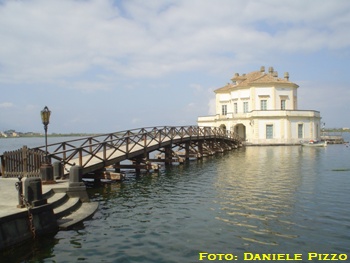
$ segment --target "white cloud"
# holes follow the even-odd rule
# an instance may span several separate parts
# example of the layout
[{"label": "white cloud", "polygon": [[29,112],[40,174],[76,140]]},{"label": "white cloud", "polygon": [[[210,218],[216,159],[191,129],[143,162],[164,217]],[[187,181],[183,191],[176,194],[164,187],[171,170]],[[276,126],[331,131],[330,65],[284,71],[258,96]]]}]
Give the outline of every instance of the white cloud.
[{"label": "white cloud", "polygon": [[[279,67],[286,66],[291,75],[311,82],[311,86],[303,88],[317,87],[312,77],[300,72],[307,71],[320,78],[328,87],[333,80],[327,80],[326,67],[345,72],[349,65],[346,59],[350,54],[350,15],[350,2],[341,0],[326,1],[308,0],[219,0],[154,0],[150,1],[136,0],[89,0],[85,1],[59,0],[5,0],[0,3],[0,87],[8,87],[4,93],[1,89],[2,108],[12,106],[20,113],[5,119],[8,123],[20,116],[26,104],[36,105],[43,101],[58,111],[74,112],[78,109],[84,109],[85,123],[70,123],[69,128],[89,129],[93,123],[110,122],[100,118],[112,109],[116,116],[123,109],[128,108],[128,116],[137,116],[148,107],[157,107],[161,115],[148,114],[138,120],[118,118],[118,126],[123,127],[122,122],[129,124],[170,123],[176,122],[181,114],[193,123],[198,115],[206,115],[209,105],[209,114],[215,114],[214,89],[224,85],[235,72],[246,73],[257,69],[262,65]],[[328,91],[321,89],[317,95],[329,98]],[[62,115],[62,121],[57,121],[57,127],[67,120]],[[320,68],[316,74],[314,70],[316,66]],[[3,102],[12,101],[12,105]]]},{"label": "white cloud", "polygon": [[190,87],[196,91],[197,92],[201,92],[203,89],[201,85],[202,84],[190,84]]},{"label": "white cloud", "polygon": [[0,104],[0,108],[10,108],[14,106],[13,103],[9,102],[3,102],[1,103]]},{"label": "white cloud", "polygon": [[140,122],[140,119],[138,118],[132,118],[131,121],[132,124],[136,124]]},{"label": "white cloud", "polygon": [[67,87],[67,88],[79,90],[85,93],[90,93],[98,91],[107,91],[111,89],[111,84],[102,82],[90,81],[76,81],[71,84],[67,83],[62,84],[63,87]]},{"label": "white cloud", "polygon": [[[0,81],[43,81],[77,75],[88,70],[95,65],[108,69],[115,74],[130,76],[158,76],[172,72],[185,71],[201,68],[214,69],[212,61],[229,57],[247,60],[262,59],[269,51],[282,52],[315,51],[324,48],[342,48],[350,46],[350,36],[346,33],[350,25],[348,13],[350,5],[344,1],[275,1],[271,0],[259,1],[223,0],[219,2],[211,1],[122,1],[123,11],[113,4],[113,1],[77,1],[59,0],[53,1],[34,0],[30,1],[6,1],[0,7],[0,34],[2,41],[0,52],[3,70],[0,74]],[[263,30],[259,26],[263,20],[267,27]]]}]

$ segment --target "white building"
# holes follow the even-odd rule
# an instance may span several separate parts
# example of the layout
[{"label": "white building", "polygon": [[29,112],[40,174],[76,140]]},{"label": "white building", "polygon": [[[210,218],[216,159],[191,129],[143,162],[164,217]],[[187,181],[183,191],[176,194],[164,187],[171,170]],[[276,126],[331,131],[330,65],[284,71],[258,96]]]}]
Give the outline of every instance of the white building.
[{"label": "white building", "polygon": [[210,116],[198,117],[198,126],[210,126],[221,127],[235,132],[249,144],[258,145],[272,145],[297,144],[301,141],[316,140],[320,140],[320,112],[312,110],[298,110],[297,104],[298,102],[297,93],[298,85],[289,81],[289,75],[287,71],[284,75],[284,78],[279,78],[277,72],[271,67],[265,73],[265,67],[261,67],[260,71],[256,71],[246,74],[240,76],[237,72],[232,79],[232,83],[228,83],[227,85],[214,91],[216,95],[216,115]]}]

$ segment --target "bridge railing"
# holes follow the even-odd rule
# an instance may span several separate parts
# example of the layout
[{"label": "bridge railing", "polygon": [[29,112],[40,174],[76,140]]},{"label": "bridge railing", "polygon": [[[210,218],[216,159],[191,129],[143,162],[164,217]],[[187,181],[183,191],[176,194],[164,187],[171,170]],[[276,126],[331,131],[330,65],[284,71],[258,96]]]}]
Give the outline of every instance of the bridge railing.
[{"label": "bridge railing", "polygon": [[48,159],[44,151],[37,149],[31,149],[26,147],[28,146],[23,146],[22,148],[17,150],[4,152],[1,156],[1,167],[2,165],[1,174],[4,177],[16,177],[20,175],[23,177],[36,177],[40,176],[40,166]]},{"label": "bridge railing", "polygon": [[[51,144],[48,145],[48,152],[47,156],[53,161],[58,161],[67,166],[79,165],[83,167],[87,166],[92,160],[100,162],[105,162],[113,158],[117,153],[126,155],[137,149],[147,149],[149,146],[158,144],[159,146],[163,143],[175,140],[179,141],[193,139],[222,139],[240,142],[240,138],[235,133],[216,127],[182,126],[165,126],[163,127],[153,127],[129,130],[83,138]],[[2,173],[6,174],[10,177],[14,176],[22,166],[18,165],[19,159],[10,157],[4,154],[1,158],[2,166]],[[45,153],[45,146],[41,146],[33,149],[34,152]],[[17,164],[11,163],[13,159],[16,160]],[[40,166],[32,169],[39,170]]]}]

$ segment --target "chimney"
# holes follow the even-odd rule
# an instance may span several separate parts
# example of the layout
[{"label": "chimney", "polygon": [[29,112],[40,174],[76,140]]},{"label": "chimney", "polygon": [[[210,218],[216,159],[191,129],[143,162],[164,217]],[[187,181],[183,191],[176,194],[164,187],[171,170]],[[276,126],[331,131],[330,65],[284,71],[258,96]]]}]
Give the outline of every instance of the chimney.
[{"label": "chimney", "polygon": [[265,73],[265,67],[263,66],[261,66],[260,71],[261,73]]},{"label": "chimney", "polygon": [[239,75],[239,73],[235,73],[234,76],[234,77],[238,77]]},{"label": "chimney", "polygon": [[284,74],[284,79],[287,81],[289,81],[289,74],[290,73],[286,72]]},{"label": "chimney", "polygon": [[278,76],[278,72],[276,71],[274,71],[272,75],[274,75],[272,76],[277,78]]},{"label": "chimney", "polygon": [[274,71],[273,67],[269,67],[269,73],[272,74],[273,74],[273,70]]}]

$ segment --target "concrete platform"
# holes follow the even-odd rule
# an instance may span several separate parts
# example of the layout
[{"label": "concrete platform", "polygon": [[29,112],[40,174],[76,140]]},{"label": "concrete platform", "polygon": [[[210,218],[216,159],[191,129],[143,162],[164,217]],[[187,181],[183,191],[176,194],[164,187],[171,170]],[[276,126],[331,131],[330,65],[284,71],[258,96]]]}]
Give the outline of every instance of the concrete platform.
[{"label": "concrete platform", "polygon": [[[18,193],[15,184],[19,180],[16,178],[0,178],[0,217],[1,217],[13,214],[22,211],[26,211],[26,207],[21,209],[17,208],[18,202]],[[57,179],[56,184],[44,185],[42,187],[42,191],[43,195],[53,189],[57,189],[61,188],[66,189],[68,186],[68,180],[58,180]]]},{"label": "concrete platform", "polygon": [[[98,202],[89,202],[84,184],[78,189],[78,193],[74,192],[76,187],[69,187],[69,180],[56,180],[56,184],[46,184],[42,185],[42,190],[43,198],[47,200],[47,204],[30,209],[34,213],[38,215],[36,217],[43,221],[43,225],[37,225],[36,227],[39,234],[44,236],[48,231],[67,230],[72,228],[76,225],[92,217],[98,208]],[[30,238],[32,234],[28,228],[28,217],[27,208],[18,208],[18,193],[15,184],[19,180],[16,178],[0,178],[0,250],[5,248],[22,242]],[[35,224],[39,222],[37,219],[34,219]]]}]

